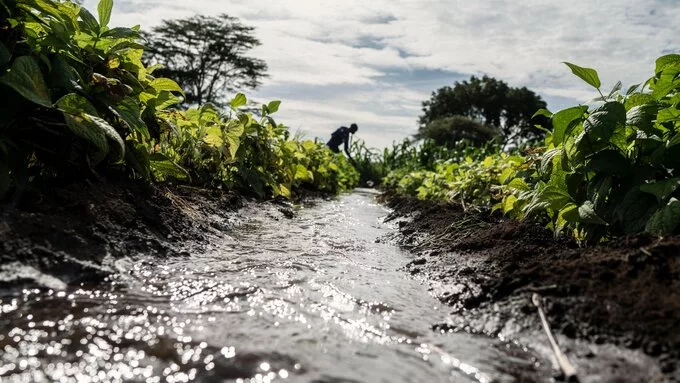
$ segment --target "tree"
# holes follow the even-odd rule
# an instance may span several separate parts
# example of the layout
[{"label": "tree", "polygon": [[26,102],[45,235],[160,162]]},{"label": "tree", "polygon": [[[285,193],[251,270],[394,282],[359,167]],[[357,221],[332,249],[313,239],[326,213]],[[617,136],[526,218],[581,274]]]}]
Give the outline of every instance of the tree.
[{"label": "tree", "polygon": [[427,124],[415,137],[420,138],[430,139],[440,146],[446,146],[450,148],[459,142],[466,142],[473,145],[480,146],[492,141],[499,141],[501,134],[497,128],[482,123],[469,117],[459,116],[451,116],[437,119]]},{"label": "tree", "polygon": [[267,64],[262,60],[247,56],[247,52],[261,44],[253,35],[254,28],[242,24],[237,18],[223,14],[215,17],[199,16],[175,20],[164,20],[160,26],[153,28],[152,32],[145,34],[148,43],[144,58],[149,64],[159,64],[163,66],[154,73],[159,77],[166,77],[175,80],[186,92],[185,104],[202,104],[208,102],[221,106],[225,105],[232,94],[243,89],[252,89],[260,86],[262,77],[266,77]]},{"label": "tree", "polygon": [[453,87],[445,86],[432,93],[431,98],[423,103],[423,114],[419,118],[419,136],[423,136],[429,125],[435,121],[446,117],[463,116],[495,128],[501,132],[502,140],[506,144],[510,143],[517,144],[528,141],[535,141],[543,137],[544,132],[533,125],[546,125],[548,120],[541,116],[532,120],[533,113],[542,108],[546,108],[546,104],[537,94],[526,88],[511,88],[505,82],[486,76],[480,78],[472,76],[469,81],[457,82]]}]

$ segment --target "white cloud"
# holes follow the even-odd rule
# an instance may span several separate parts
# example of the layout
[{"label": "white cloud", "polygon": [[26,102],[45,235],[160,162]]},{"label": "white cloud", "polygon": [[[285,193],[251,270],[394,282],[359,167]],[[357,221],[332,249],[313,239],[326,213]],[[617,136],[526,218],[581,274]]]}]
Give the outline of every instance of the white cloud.
[{"label": "white cloud", "polygon": [[[539,92],[547,99],[579,102],[590,98],[593,91],[571,74],[561,61],[568,61],[598,69],[605,89],[621,79],[624,83],[642,82],[651,75],[655,58],[666,52],[680,50],[677,38],[680,33],[680,5],[674,0],[572,0],[568,2],[540,0],[400,0],[347,0],[339,1],[323,0],[251,1],[194,0],[190,2],[119,0],[115,4],[113,22],[122,25],[140,24],[146,28],[156,25],[163,19],[184,17],[199,13],[212,15],[228,13],[257,28],[256,32],[263,44],[253,53],[268,62],[271,75],[264,87],[254,93],[259,99],[279,98],[282,86],[301,90],[307,93],[285,92],[281,118],[287,118],[288,125],[321,134],[341,122],[351,118],[379,133],[369,136],[368,130],[360,129],[360,135],[377,147],[413,133],[421,101],[428,97],[429,92],[447,83],[409,81],[402,82],[393,74],[432,70],[466,74],[488,74],[516,86],[526,86]],[[84,4],[91,10],[96,9],[96,1],[88,0]],[[337,91],[329,95],[329,88]]]}]

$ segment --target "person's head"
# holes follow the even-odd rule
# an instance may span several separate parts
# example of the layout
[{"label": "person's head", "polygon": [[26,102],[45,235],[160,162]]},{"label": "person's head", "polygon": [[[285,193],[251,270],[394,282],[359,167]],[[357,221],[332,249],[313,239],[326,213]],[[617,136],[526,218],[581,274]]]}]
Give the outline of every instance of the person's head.
[{"label": "person's head", "polygon": [[350,126],[349,130],[353,135],[356,131],[357,133],[358,128],[357,124],[353,123]]}]

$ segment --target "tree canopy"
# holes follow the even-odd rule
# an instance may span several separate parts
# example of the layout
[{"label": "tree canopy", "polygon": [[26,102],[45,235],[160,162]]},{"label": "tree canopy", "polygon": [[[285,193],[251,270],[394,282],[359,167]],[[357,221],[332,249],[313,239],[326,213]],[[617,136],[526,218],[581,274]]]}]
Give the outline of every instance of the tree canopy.
[{"label": "tree canopy", "polygon": [[236,18],[223,14],[215,17],[199,16],[174,20],[165,20],[150,32],[145,34],[148,42],[144,58],[148,64],[159,64],[163,66],[155,72],[157,76],[170,78],[179,83],[186,93],[185,104],[202,104],[207,102],[223,106],[235,92],[258,87],[261,83],[261,79],[266,76],[267,66],[264,61],[247,55],[250,50],[260,45],[259,40],[253,36],[254,28],[243,24]]},{"label": "tree canopy", "polygon": [[[449,117],[460,116],[475,120],[484,125],[495,128],[500,132],[505,143],[517,143],[540,139],[544,135],[543,131],[534,127],[535,124],[542,125],[547,121],[542,121],[540,116],[532,120],[533,113],[542,108],[546,108],[546,104],[541,97],[525,87],[515,88],[508,86],[505,82],[486,76],[480,78],[472,76],[469,81],[457,82],[453,87],[445,86],[432,93],[431,98],[423,103],[423,113],[419,118],[419,137],[427,137],[426,132],[435,130],[427,127],[438,120]],[[469,127],[469,124],[446,124],[453,129],[458,126]],[[464,135],[451,133],[451,139],[458,139]]]},{"label": "tree canopy", "polygon": [[498,129],[492,126],[484,124],[468,117],[460,116],[451,116],[437,119],[428,124],[418,133],[417,137],[430,139],[440,146],[452,147],[459,142],[466,142],[476,146],[480,146],[488,142],[500,140],[501,133]]}]

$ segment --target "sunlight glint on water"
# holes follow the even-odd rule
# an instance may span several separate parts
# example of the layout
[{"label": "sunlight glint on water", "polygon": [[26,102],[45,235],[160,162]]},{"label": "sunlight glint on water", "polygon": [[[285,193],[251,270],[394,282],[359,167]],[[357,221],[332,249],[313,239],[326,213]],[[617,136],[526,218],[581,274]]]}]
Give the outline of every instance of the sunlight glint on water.
[{"label": "sunlight glint on water", "polygon": [[114,283],[92,288],[76,288],[65,291],[27,290],[16,296],[4,296],[0,303],[0,377],[2,382],[56,381],[101,382],[130,381],[157,382],[221,381],[386,381],[514,381],[506,372],[502,349],[497,340],[461,334],[442,336],[431,331],[432,324],[445,319],[446,311],[427,293],[427,288],[397,269],[408,261],[408,255],[390,244],[376,243],[376,239],[394,230],[381,221],[388,211],[373,202],[371,192],[362,191],[300,209],[295,219],[285,219],[274,209],[263,211],[237,229],[212,252],[182,258],[131,263],[131,269],[114,278]]}]

